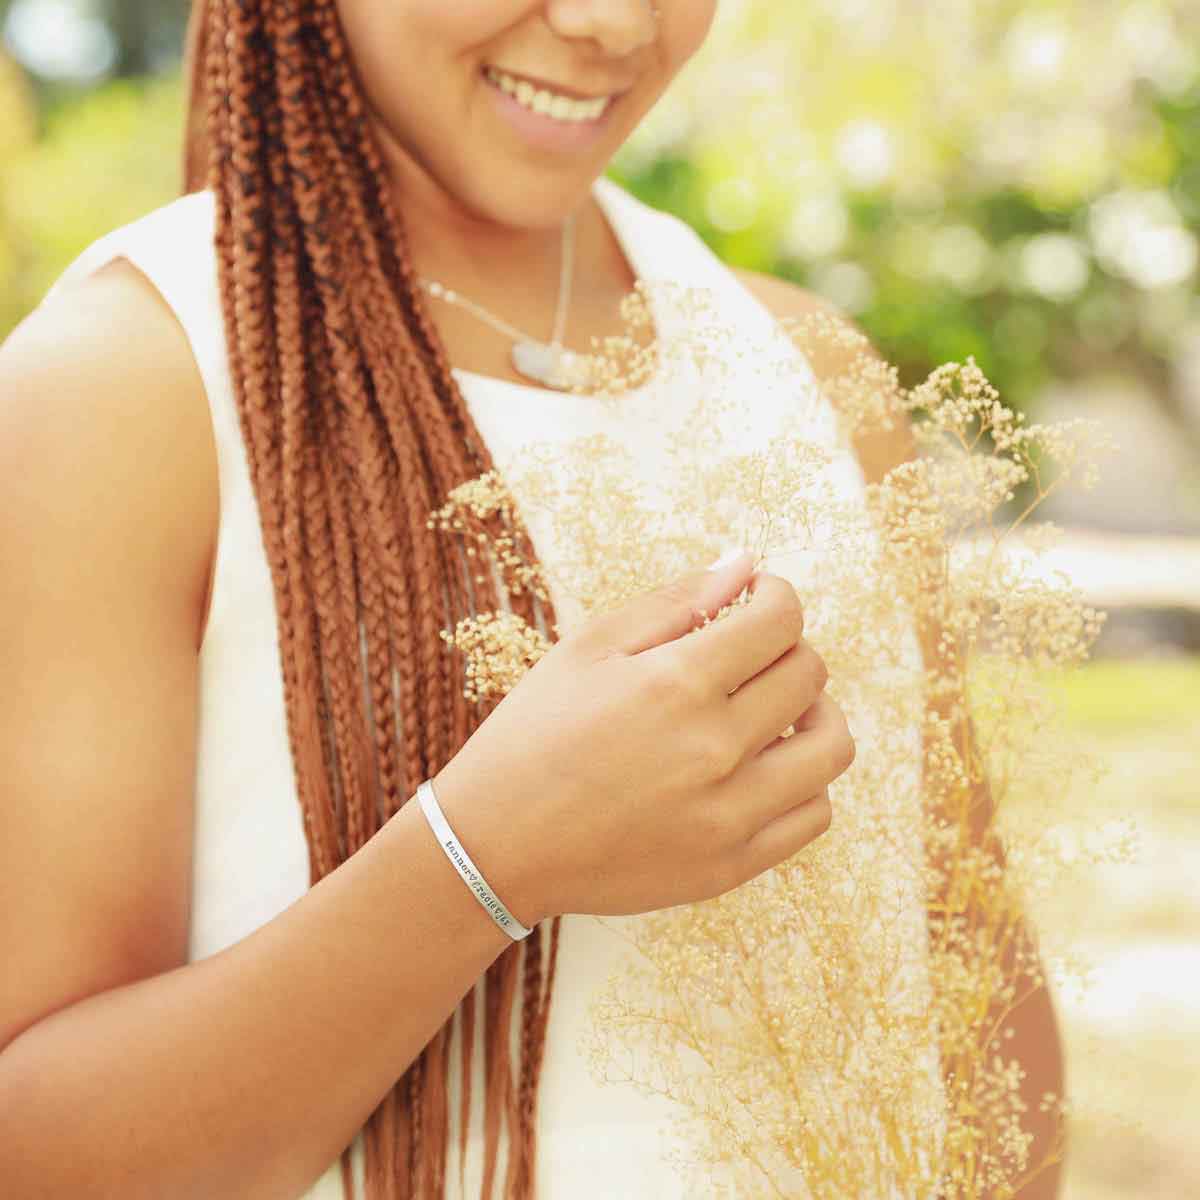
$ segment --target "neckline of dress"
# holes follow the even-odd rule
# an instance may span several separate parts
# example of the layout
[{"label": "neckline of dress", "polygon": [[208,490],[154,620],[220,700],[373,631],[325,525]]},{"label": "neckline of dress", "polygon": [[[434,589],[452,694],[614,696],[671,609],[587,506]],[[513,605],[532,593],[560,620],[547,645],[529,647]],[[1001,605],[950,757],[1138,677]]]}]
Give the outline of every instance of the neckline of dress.
[{"label": "neckline of dress", "polygon": [[[629,205],[636,199],[628,194],[619,195],[623,190],[619,184],[602,174],[593,181],[591,190],[636,279],[649,282],[653,277],[649,256],[643,250],[644,240],[633,236],[627,222],[632,215]],[[520,383],[503,377],[487,375],[452,365],[451,372],[461,383],[469,382],[480,388],[489,387],[504,389],[514,393],[563,400],[592,401],[597,393],[576,393]],[[665,315],[656,290],[651,286],[647,299],[655,331],[660,338],[663,334]],[[657,381],[662,368],[661,364],[649,379],[635,387],[613,394],[621,400],[635,399],[649,390]]]}]

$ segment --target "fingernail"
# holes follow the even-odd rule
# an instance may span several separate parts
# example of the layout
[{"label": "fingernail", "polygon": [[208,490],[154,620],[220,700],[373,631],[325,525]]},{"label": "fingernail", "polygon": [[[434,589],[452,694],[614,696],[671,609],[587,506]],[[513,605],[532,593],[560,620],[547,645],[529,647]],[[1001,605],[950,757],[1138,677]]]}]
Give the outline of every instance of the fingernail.
[{"label": "fingernail", "polygon": [[724,552],[721,556],[708,566],[706,570],[711,571],[715,571],[725,566],[746,552],[743,547],[732,547]]}]

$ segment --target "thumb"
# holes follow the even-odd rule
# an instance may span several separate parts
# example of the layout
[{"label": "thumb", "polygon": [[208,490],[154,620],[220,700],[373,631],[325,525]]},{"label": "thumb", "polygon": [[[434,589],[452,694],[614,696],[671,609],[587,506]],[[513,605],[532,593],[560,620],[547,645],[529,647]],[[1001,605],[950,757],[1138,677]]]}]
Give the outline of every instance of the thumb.
[{"label": "thumb", "polygon": [[613,611],[599,615],[586,624],[580,632],[588,648],[599,655],[614,653],[632,655],[683,636],[702,623],[706,614],[711,615],[730,602],[743,590],[753,573],[753,554],[749,551],[736,549],[728,552],[708,567],[692,569],[634,598]]}]

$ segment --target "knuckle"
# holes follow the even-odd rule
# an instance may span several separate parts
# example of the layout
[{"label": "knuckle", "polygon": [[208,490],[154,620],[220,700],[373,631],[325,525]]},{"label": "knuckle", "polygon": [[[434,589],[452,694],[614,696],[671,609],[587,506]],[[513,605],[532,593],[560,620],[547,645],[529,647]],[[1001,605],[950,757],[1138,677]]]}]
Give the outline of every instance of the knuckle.
[{"label": "knuckle", "polygon": [[703,624],[706,613],[696,605],[690,586],[684,581],[679,579],[671,579],[662,584],[658,590],[663,600],[669,607],[669,619],[675,624],[689,628]]},{"label": "knuckle", "polygon": [[782,625],[793,642],[799,641],[804,627],[804,611],[799,595],[793,585],[781,576],[769,573],[764,573],[756,578],[755,596],[761,596],[771,617]]},{"label": "knuckle", "polygon": [[709,733],[701,741],[694,756],[706,782],[719,782],[729,777],[739,764],[741,757],[740,749],[729,736],[719,733]]},{"label": "knuckle", "polygon": [[809,643],[805,642],[809,663],[813,678],[819,691],[823,691],[828,683],[829,675],[828,666],[823,658]]},{"label": "knuckle", "polygon": [[692,672],[686,669],[681,661],[669,654],[651,656],[646,664],[643,682],[652,704],[674,707],[687,702],[696,695],[697,685]]},{"label": "knuckle", "polygon": [[731,815],[724,807],[716,803],[712,803],[705,806],[696,819],[708,855],[711,856],[715,848],[723,856],[724,849],[734,841],[736,833]]},{"label": "knuckle", "polygon": [[709,859],[711,863],[708,888],[710,897],[716,897],[732,890],[742,884],[748,876],[744,856],[733,849],[728,852],[716,855]]},{"label": "knuckle", "polygon": [[793,641],[800,642],[804,627],[804,611],[799,595],[793,586],[785,580],[780,579],[778,587],[774,589],[775,595],[774,603],[779,619]]},{"label": "knuckle", "polygon": [[856,744],[843,720],[839,723],[839,727],[832,738],[830,754],[831,764],[834,770],[834,777],[839,776],[849,769],[856,757]]},{"label": "knuckle", "polygon": [[812,802],[815,807],[817,820],[817,836],[821,836],[828,831],[832,823],[832,805],[826,788],[818,798]]}]

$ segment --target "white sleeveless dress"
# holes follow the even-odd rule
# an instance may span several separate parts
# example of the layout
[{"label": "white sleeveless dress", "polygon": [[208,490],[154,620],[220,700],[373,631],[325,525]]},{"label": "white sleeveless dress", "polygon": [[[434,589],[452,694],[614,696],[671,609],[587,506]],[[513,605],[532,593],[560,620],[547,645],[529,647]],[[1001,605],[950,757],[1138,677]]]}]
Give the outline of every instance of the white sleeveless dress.
[{"label": "white sleeveless dress", "polygon": [[[132,261],[156,286],[187,334],[207,392],[218,454],[220,520],[210,612],[201,651],[193,881],[189,961],[204,958],[247,936],[296,901],[309,887],[309,865],[288,744],[272,586],[230,381],[213,246],[214,206],[211,192],[185,195],[94,241],[62,274],[60,282],[84,276],[118,255]],[[679,1144],[676,1104],[627,1084],[597,1079],[584,1054],[589,1002],[631,952],[612,919],[565,915],[538,1100],[537,1188],[540,1200],[675,1200],[700,1195],[666,1154]],[[458,383],[500,469],[527,441],[562,442],[602,432],[628,452],[647,488],[667,504],[665,440],[684,414],[638,408],[639,387],[618,410],[587,397],[547,391],[455,368]],[[603,175],[594,182],[594,194],[638,278],[708,289],[736,341],[771,338],[775,319],[686,223],[639,200]],[[735,365],[730,387],[741,385],[756,397],[729,441],[751,449],[774,431],[783,401]],[[924,905],[914,885],[899,920],[910,977],[920,981],[927,952]],[[481,1196],[482,1120],[477,1102],[469,1128],[464,1198]],[[829,476],[841,497],[862,497],[863,479],[852,454],[840,452]],[[458,1196],[456,1051],[449,1077],[452,1123],[447,1178],[448,1196]],[[548,522],[526,515],[539,559],[550,564],[562,551]],[[835,425],[827,402],[819,398],[807,416],[811,437],[832,445]],[[335,1160],[303,1200],[338,1200],[343,1192]],[[902,782],[893,814],[916,802],[916,776]],[[578,609],[551,589],[563,629],[578,619]],[[681,318],[660,302],[653,312],[660,334]],[[765,567],[800,583],[805,568],[768,560]],[[861,761],[870,748],[865,724],[852,721]],[[483,1093],[481,1039],[477,1042],[475,1100]],[[361,1180],[361,1134],[354,1139],[354,1173]],[[809,370],[801,354],[787,343],[797,372]],[[930,1051],[929,1076],[937,1074],[936,1051]],[[502,1137],[498,1179],[503,1180],[505,1149]],[[916,763],[917,725],[910,730]],[[806,1194],[794,1183],[784,1194]],[[908,1195],[898,1183],[888,1194]]]}]

